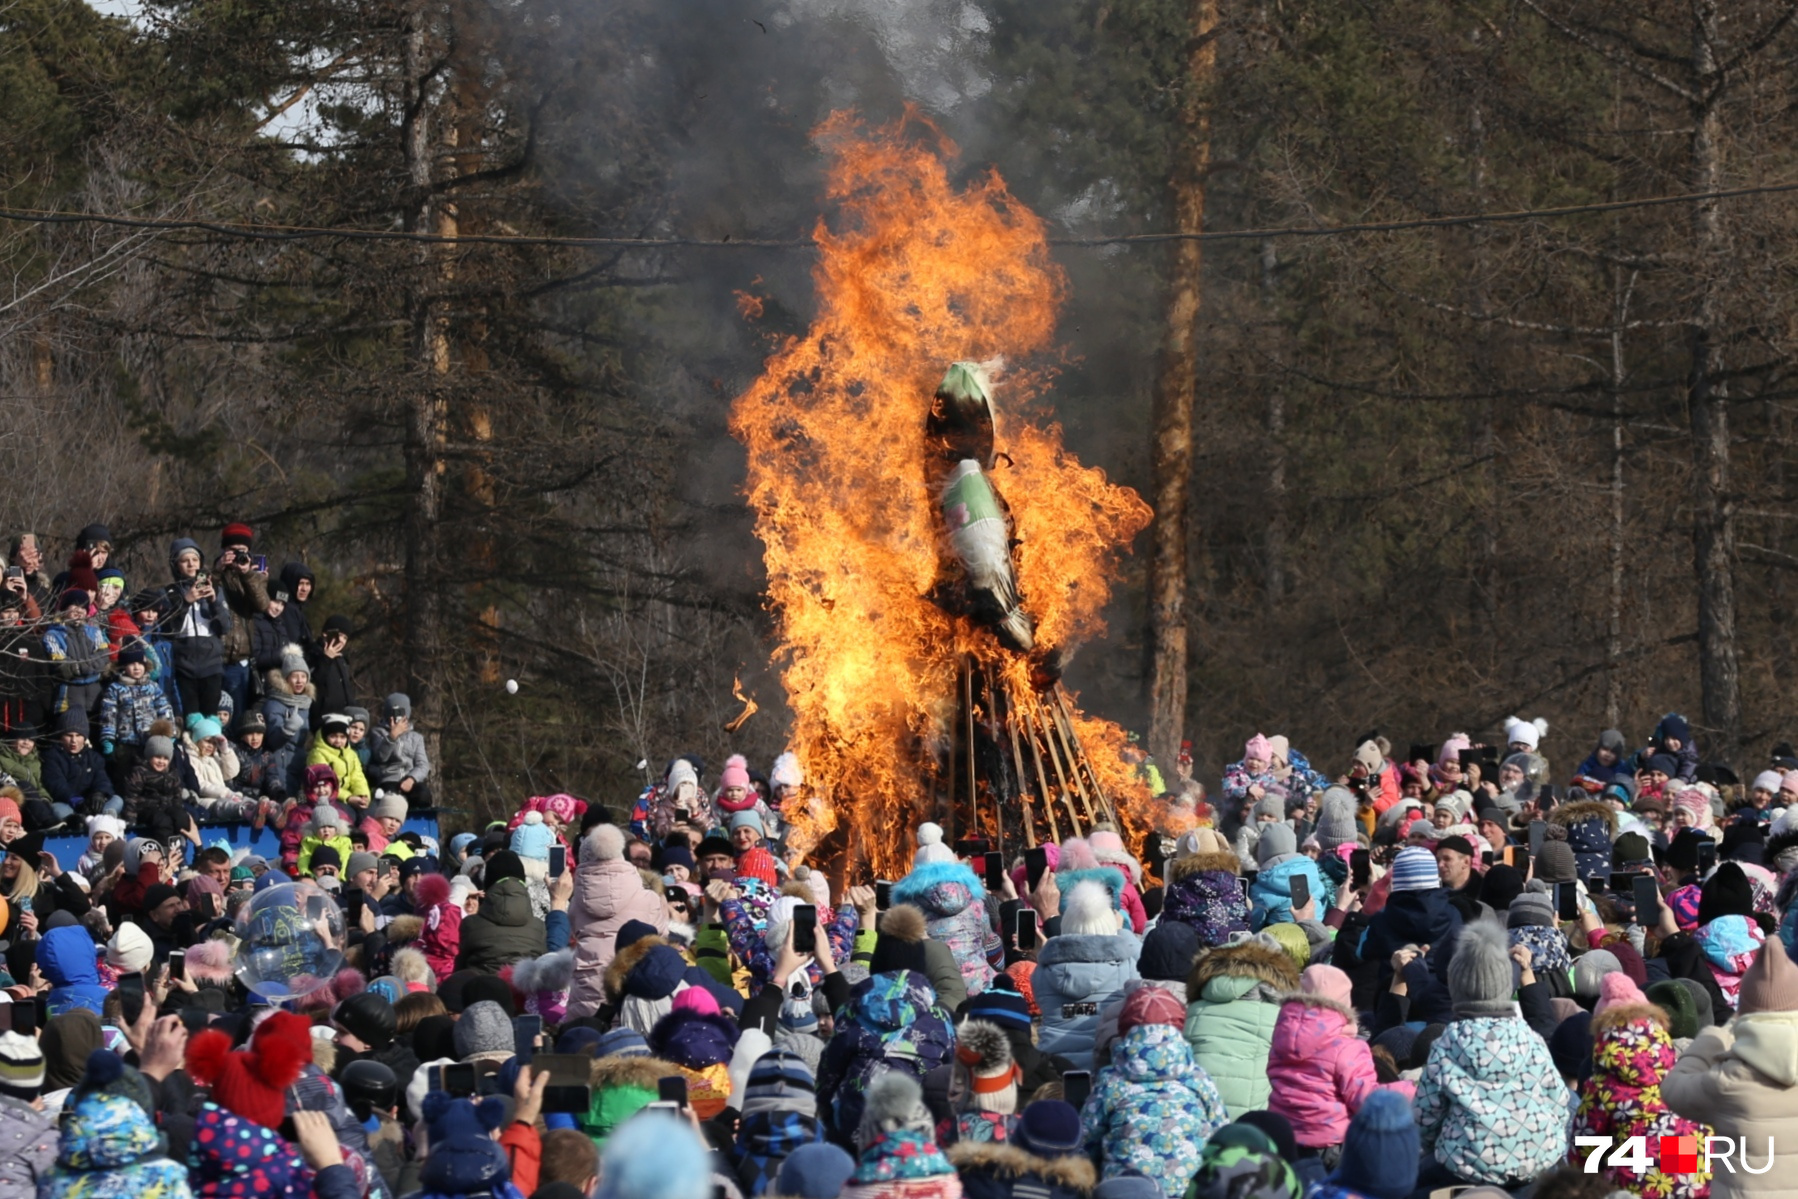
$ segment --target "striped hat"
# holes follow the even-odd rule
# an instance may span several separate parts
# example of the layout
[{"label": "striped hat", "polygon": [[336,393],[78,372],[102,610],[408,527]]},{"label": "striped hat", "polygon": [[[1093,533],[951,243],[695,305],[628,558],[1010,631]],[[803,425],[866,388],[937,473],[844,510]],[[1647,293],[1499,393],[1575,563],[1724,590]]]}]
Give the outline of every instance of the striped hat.
[{"label": "striped hat", "polygon": [[815,1114],[817,1101],[814,1076],[804,1059],[789,1050],[777,1048],[764,1053],[751,1068],[744,1093],[742,1115],[765,1111],[799,1111],[805,1114]]},{"label": "striped hat", "polygon": [[1020,992],[993,986],[970,999],[967,1013],[968,1017],[988,1021],[1003,1027],[1029,1029],[1032,1022],[1028,1000]]},{"label": "striped hat", "polygon": [[[619,1027],[600,1035],[594,1045],[595,1058],[612,1057],[650,1057],[650,1050],[644,1037],[631,1028]],[[562,1049],[558,1043],[558,1052],[570,1052]]]},{"label": "striped hat", "polygon": [[1442,885],[1435,857],[1429,850],[1418,846],[1411,846],[1401,850],[1395,858],[1391,872],[1391,892],[1396,893],[1406,891],[1434,889]]},{"label": "striped hat", "polygon": [[46,1059],[35,1039],[10,1031],[0,1034],[0,1095],[27,1102],[37,1099],[43,1091],[46,1072]]}]

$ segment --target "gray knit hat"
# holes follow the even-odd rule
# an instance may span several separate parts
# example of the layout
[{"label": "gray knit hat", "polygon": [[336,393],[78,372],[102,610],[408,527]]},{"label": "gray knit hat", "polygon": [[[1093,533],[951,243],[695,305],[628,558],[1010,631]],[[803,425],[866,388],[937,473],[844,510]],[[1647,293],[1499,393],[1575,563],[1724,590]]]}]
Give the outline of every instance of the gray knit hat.
[{"label": "gray knit hat", "polygon": [[1573,974],[1573,985],[1576,998],[1585,999],[1595,999],[1599,994],[1603,976],[1623,970],[1621,962],[1615,954],[1606,949],[1592,949],[1574,961]]},{"label": "gray knit hat", "polygon": [[1446,979],[1452,1000],[1457,1003],[1494,1002],[1509,999],[1514,989],[1513,965],[1505,932],[1492,922],[1482,920],[1464,926],[1456,940],[1453,955],[1447,966]]},{"label": "gray knit hat", "polygon": [[1357,844],[1360,830],[1355,818],[1358,805],[1354,794],[1346,787],[1332,786],[1321,796],[1315,835],[1323,852],[1328,853],[1345,844]]},{"label": "gray knit hat", "polygon": [[468,1006],[456,1022],[453,1035],[453,1044],[459,1059],[466,1061],[478,1055],[495,1055],[510,1058],[516,1050],[512,1023],[499,1003],[489,1000],[482,1000]]},{"label": "gray knit hat", "polygon": [[1535,859],[1534,877],[1546,883],[1573,882],[1577,879],[1576,860],[1572,848],[1566,841],[1546,840]]},{"label": "gray knit hat", "polygon": [[1554,927],[1557,923],[1554,905],[1548,896],[1538,892],[1524,891],[1512,900],[1507,910],[1507,927],[1512,929],[1529,926]]},{"label": "gray knit hat", "polygon": [[376,819],[391,818],[403,821],[407,819],[410,806],[402,794],[395,792],[385,792],[371,803],[369,810],[372,817]]},{"label": "gray knit hat", "polygon": [[1251,819],[1257,819],[1262,815],[1270,816],[1277,820],[1284,820],[1285,814],[1286,798],[1284,794],[1276,792],[1269,792],[1258,801],[1252,810]]},{"label": "gray knit hat", "polygon": [[1274,823],[1262,826],[1256,848],[1257,864],[1264,866],[1277,857],[1288,856],[1297,852],[1297,837],[1291,826],[1283,823]]}]

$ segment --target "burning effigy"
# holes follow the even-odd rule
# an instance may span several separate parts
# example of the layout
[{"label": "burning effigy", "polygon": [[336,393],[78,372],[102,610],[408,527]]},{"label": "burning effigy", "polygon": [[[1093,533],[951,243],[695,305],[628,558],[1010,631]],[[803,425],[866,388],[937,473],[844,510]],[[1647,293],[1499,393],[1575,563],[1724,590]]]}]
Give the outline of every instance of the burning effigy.
[{"label": "burning effigy", "polygon": [[789,741],[812,791],[792,820],[788,850],[890,872],[909,860],[916,825],[934,819],[955,837],[982,836],[1010,854],[1112,820],[1137,834],[1166,825],[1166,814],[1126,760],[1123,729],[1081,711],[1059,679],[1075,649],[1104,631],[1103,612],[1132,541],[1151,516],[1142,498],[1071,455],[1044,403],[1056,319],[1067,281],[1050,257],[1043,225],[991,170],[958,187],[948,172],[956,148],[916,114],[876,131],[838,113],[815,132],[829,162],[825,191],[834,211],[815,228],[817,310],[806,333],[783,341],[732,409],[732,431],[748,448],[747,496],[763,548],[781,675],[794,721]]}]

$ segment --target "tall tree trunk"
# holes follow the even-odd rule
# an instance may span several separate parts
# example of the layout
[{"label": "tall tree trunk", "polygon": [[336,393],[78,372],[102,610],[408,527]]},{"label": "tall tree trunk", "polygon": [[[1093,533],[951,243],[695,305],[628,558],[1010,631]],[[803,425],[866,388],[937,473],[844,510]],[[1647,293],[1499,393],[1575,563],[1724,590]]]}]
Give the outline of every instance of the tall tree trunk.
[{"label": "tall tree trunk", "polygon": [[[1151,453],[1154,517],[1149,568],[1149,614],[1151,659],[1149,752],[1167,769],[1176,761],[1185,721],[1188,646],[1186,606],[1189,491],[1193,452],[1193,417],[1197,364],[1196,324],[1201,304],[1202,243],[1191,238],[1172,242],[1161,361],[1154,403]],[[1182,139],[1171,183],[1174,228],[1187,234],[1202,232],[1210,150],[1209,91],[1215,71],[1217,0],[1190,0],[1186,92],[1181,114]]]},{"label": "tall tree trunk", "polygon": [[1624,354],[1623,333],[1634,283],[1633,276],[1628,291],[1623,287],[1621,267],[1615,270],[1614,292],[1616,297],[1610,338],[1612,419],[1611,428],[1610,537],[1610,571],[1607,624],[1606,673],[1606,723],[1611,728],[1621,728],[1624,683],[1622,672],[1622,621],[1627,543],[1625,517],[1625,424],[1623,391],[1627,376]]},{"label": "tall tree trunk", "polygon": [[[443,509],[447,420],[447,377],[452,365],[443,291],[452,269],[441,247],[426,245],[419,250],[419,268],[410,304],[413,391],[407,402],[404,451],[407,491],[404,519],[405,655],[407,690],[413,702],[413,721],[434,760],[440,760],[443,708],[440,682],[444,617],[441,593],[439,524]],[[409,228],[454,237],[458,228],[453,203],[432,197],[435,128],[453,139],[454,123],[439,119],[429,79],[434,5],[427,0],[411,6],[406,68],[411,86],[405,141],[410,181],[417,199],[409,216]]]},{"label": "tall tree trunk", "polygon": [[[1733,760],[1741,738],[1740,686],[1736,640],[1734,511],[1729,492],[1730,445],[1728,403],[1718,328],[1720,299],[1728,247],[1718,200],[1695,203],[1692,215],[1696,283],[1689,328],[1690,362],[1687,399],[1692,436],[1694,569],[1698,598],[1698,643],[1703,722],[1710,734],[1712,754],[1723,760]],[[1691,190],[1708,193],[1721,187],[1721,118],[1715,50],[1719,30],[1714,0],[1693,0],[1694,127],[1691,139]]]},{"label": "tall tree trunk", "polygon": [[[1267,395],[1266,421],[1268,437],[1268,507],[1265,552],[1265,594],[1270,607],[1279,605],[1285,594],[1288,520],[1287,505],[1287,455],[1284,441],[1285,411],[1282,383],[1276,378]],[[1262,295],[1268,327],[1274,327],[1277,309],[1275,287],[1277,256],[1274,240],[1262,241],[1260,256]]]}]

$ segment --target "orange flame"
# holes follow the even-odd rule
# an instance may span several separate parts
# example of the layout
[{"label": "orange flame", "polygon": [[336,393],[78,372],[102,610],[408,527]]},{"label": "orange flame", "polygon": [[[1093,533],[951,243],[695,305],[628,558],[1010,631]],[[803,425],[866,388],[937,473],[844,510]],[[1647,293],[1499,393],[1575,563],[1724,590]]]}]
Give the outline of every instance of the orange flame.
[{"label": "orange flame", "polygon": [[[733,408],[732,431],[749,448],[747,494],[765,550],[770,606],[776,615],[784,682],[794,717],[791,741],[815,793],[810,810],[786,814],[796,824],[788,845],[804,853],[845,817],[876,868],[897,869],[910,859],[914,825],[931,817],[932,749],[950,734],[959,661],[970,652],[1021,682],[1029,667],[985,631],[924,598],[939,570],[937,505],[925,482],[923,432],[934,389],[951,361],[1035,356],[1049,350],[1067,280],[1050,258],[1042,223],[991,172],[958,190],[944,164],[957,149],[915,113],[869,134],[852,114],[837,113],[814,133],[830,158],[826,194],[839,210],[835,228],[818,222],[817,313],[806,336],[786,340]],[[1040,644],[1069,648],[1100,633],[1119,558],[1151,516],[1141,498],[1073,458],[1031,399],[1046,374],[1012,371],[998,387],[996,486],[1006,495],[1015,521],[1017,575]],[[1147,791],[1120,757],[1126,737],[1115,725],[1075,713],[1075,730],[1125,822],[1140,828],[1154,819]]]}]

